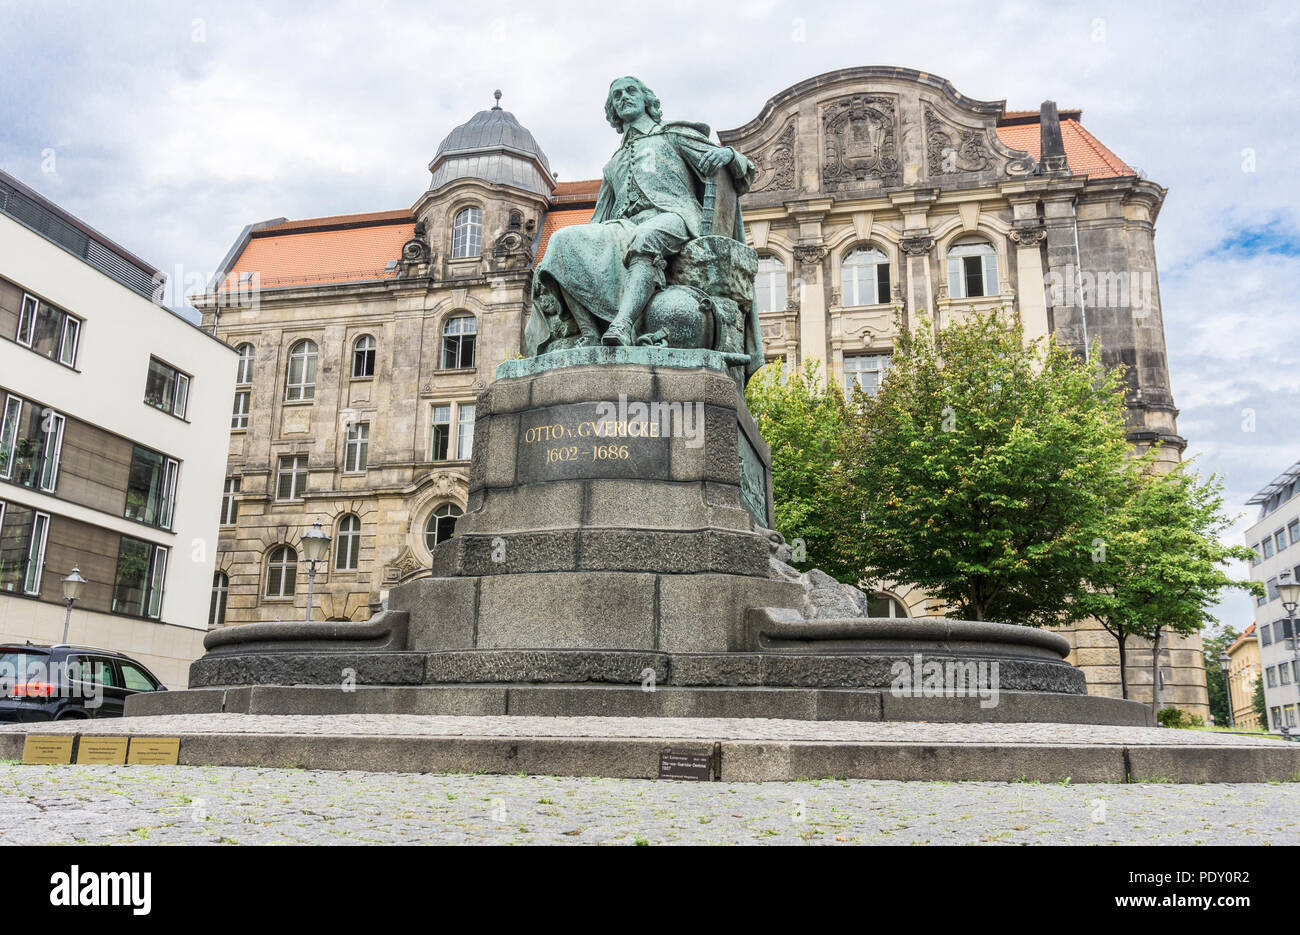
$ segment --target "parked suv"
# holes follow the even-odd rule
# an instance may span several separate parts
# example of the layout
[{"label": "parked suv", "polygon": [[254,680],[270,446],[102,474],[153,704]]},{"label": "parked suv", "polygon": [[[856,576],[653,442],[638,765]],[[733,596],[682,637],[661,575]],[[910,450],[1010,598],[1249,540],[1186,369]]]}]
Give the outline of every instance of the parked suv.
[{"label": "parked suv", "polygon": [[0,721],[18,722],[46,721],[73,718],[122,717],[126,697],[134,693],[166,690],[156,677],[140,663],[121,653],[95,647],[63,644],[48,646],[26,644],[0,644]]}]

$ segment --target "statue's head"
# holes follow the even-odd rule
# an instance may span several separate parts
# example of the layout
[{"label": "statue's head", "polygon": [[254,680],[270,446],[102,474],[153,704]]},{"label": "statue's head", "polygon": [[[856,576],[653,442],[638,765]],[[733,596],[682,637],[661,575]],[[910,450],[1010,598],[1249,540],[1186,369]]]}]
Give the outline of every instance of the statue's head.
[{"label": "statue's head", "polygon": [[643,112],[657,122],[661,121],[662,111],[659,99],[645,84],[635,77],[622,77],[611,83],[605,104],[605,113],[607,120],[618,132],[622,133],[627,125],[639,118]]}]

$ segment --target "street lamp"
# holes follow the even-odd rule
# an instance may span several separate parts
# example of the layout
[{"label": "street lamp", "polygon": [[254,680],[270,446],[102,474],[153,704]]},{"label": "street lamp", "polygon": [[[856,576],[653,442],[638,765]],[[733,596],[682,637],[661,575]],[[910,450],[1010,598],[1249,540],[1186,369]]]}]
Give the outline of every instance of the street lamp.
[{"label": "street lamp", "polygon": [[307,622],[311,621],[312,606],[317,563],[325,560],[328,554],[331,538],[323,530],[321,522],[317,520],[309,531],[302,538],[304,555],[309,564],[309,587],[307,607]]},{"label": "street lamp", "polygon": [[1233,707],[1233,701],[1231,693],[1230,668],[1232,658],[1225,652],[1219,656],[1219,661],[1224,674],[1225,688],[1227,695],[1228,727],[1234,727],[1235,723]]},{"label": "street lamp", "polygon": [[1300,709],[1300,660],[1300,642],[1295,631],[1295,622],[1293,616],[1300,603],[1300,583],[1296,583],[1293,579],[1290,571],[1284,571],[1279,577],[1277,591],[1287,616],[1287,622],[1286,629],[1291,630],[1291,644],[1294,660],[1293,664],[1292,681],[1296,686],[1298,695],[1297,709]]},{"label": "street lamp", "polygon": [[70,574],[62,580],[62,589],[66,606],[65,623],[62,642],[66,644],[68,640],[71,611],[74,603],[82,597],[87,581],[79,574],[79,567],[75,566]]}]

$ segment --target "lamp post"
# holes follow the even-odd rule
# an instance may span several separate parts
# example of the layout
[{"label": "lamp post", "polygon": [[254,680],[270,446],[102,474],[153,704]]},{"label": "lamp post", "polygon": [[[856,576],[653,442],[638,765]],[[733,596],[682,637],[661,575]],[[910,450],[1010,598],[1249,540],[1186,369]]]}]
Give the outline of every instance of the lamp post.
[{"label": "lamp post", "polygon": [[71,611],[74,603],[82,597],[87,581],[79,574],[79,567],[75,566],[70,574],[62,580],[62,590],[66,605],[65,624],[63,631],[62,642],[66,644],[68,640]]},{"label": "lamp post", "polygon": [[1224,674],[1225,686],[1227,697],[1228,727],[1235,727],[1235,721],[1233,707],[1233,700],[1231,692],[1230,667],[1232,659],[1225,651],[1219,657],[1219,661]]},{"label": "lamp post", "polygon": [[1300,709],[1300,684],[1297,680],[1300,676],[1300,639],[1297,638],[1293,616],[1300,603],[1300,583],[1295,583],[1290,572],[1285,570],[1279,577],[1277,590],[1287,617],[1286,629],[1291,630],[1291,646],[1294,659],[1293,663],[1292,682],[1296,687],[1298,696],[1296,709]]},{"label": "lamp post", "polygon": [[314,594],[314,583],[317,563],[325,560],[328,554],[331,538],[323,530],[321,522],[317,520],[309,531],[302,538],[304,555],[309,564],[309,588],[306,615],[307,622],[311,622],[312,606]]}]

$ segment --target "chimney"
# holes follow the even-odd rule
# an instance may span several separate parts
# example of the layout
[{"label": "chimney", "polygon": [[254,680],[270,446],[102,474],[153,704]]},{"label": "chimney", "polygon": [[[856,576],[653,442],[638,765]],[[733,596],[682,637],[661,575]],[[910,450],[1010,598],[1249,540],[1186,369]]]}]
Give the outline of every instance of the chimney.
[{"label": "chimney", "polygon": [[1057,105],[1054,101],[1043,101],[1040,110],[1040,174],[1070,173],[1063,142]]}]

